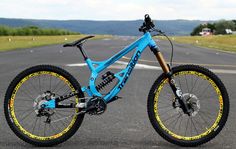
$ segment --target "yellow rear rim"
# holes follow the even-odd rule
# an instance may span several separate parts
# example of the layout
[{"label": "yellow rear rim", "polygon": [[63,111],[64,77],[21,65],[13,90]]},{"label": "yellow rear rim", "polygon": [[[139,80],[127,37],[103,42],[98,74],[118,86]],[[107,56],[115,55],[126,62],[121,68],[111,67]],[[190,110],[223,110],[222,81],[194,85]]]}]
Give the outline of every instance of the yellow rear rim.
[{"label": "yellow rear rim", "polygon": [[179,135],[173,132],[166,127],[162,121],[159,114],[158,106],[158,102],[161,90],[163,89],[164,85],[168,83],[168,79],[164,79],[161,83],[157,90],[156,89],[154,100],[154,111],[156,119],[162,129],[170,135],[175,138],[183,140],[196,140],[202,138],[206,136],[213,131],[218,128],[218,125],[221,119],[223,111],[223,100],[222,95],[220,90],[213,80],[207,76],[201,73],[194,71],[180,71],[182,72],[175,73],[174,76],[185,75],[195,75],[202,78],[203,79],[209,81],[209,82],[214,89],[218,97],[219,103],[219,109],[217,117],[215,121],[212,126],[202,133],[194,136],[188,137]]},{"label": "yellow rear rim", "polygon": [[[9,104],[9,109],[11,118],[13,122],[20,131],[27,136],[33,139],[40,140],[50,140],[58,138],[62,136],[70,130],[74,124],[77,118],[77,116],[76,115],[72,117],[72,119],[69,125],[62,131],[61,132],[51,136],[47,136],[45,137],[36,135],[31,133],[27,130],[22,127],[17,118],[15,112],[14,104],[15,102],[16,95],[20,87],[28,80],[33,77],[35,77],[41,75],[50,75],[58,78],[62,80],[67,85],[68,85],[71,90],[71,91],[75,91],[75,89],[73,86],[67,79],[60,75],[56,73],[48,71],[40,71],[31,74],[25,77],[17,84],[12,93],[11,98]],[[78,103],[78,99],[79,98],[75,97],[76,103]],[[76,112],[78,112],[77,110],[76,108]],[[33,98],[32,101],[33,103]]]}]

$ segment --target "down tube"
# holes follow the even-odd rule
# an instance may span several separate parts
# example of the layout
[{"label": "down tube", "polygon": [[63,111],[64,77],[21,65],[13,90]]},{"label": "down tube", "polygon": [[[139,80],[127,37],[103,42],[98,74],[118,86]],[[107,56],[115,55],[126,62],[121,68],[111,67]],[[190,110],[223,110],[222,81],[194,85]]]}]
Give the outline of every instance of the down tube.
[{"label": "down tube", "polygon": [[112,99],[112,98],[116,96],[124,86],[131,74],[132,70],[133,70],[141,55],[144,50],[148,45],[149,44],[149,40],[142,40],[144,41],[140,42],[135,52],[134,53],[134,54],[130,60],[126,68],[122,71],[120,72],[123,73],[124,73],[122,77],[119,76],[120,74],[121,73],[116,74],[117,79],[118,77],[120,81],[121,80],[111,92],[104,97],[104,99],[108,104]]}]

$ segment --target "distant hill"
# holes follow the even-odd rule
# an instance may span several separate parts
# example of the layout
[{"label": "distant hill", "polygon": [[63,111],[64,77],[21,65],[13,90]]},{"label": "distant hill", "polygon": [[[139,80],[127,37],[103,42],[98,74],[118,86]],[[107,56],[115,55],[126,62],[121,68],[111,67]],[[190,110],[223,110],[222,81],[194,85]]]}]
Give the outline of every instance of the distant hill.
[{"label": "distant hill", "polygon": [[[122,35],[127,35],[132,36],[141,35],[141,34],[138,30],[138,28],[142,25],[143,21],[142,20],[124,21],[101,21],[79,20],[44,20],[22,19],[14,19],[0,18],[0,25],[5,25],[13,27],[32,26],[37,26],[45,28],[57,28],[64,29],[85,34],[101,34]],[[189,35],[193,29],[195,27],[202,23],[204,23],[207,21],[193,20],[155,20],[156,27],[162,30],[168,34],[171,35]]]}]

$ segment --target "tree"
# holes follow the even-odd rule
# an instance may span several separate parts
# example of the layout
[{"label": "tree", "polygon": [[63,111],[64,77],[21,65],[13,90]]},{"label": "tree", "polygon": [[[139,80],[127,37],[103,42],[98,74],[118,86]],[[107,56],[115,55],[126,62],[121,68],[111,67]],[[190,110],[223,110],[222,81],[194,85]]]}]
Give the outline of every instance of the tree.
[{"label": "tree", "polygon": [[229,29],[234,30],[236,29],[235,23],[232,21],[221,20],[217,22],[213,25],[215,26],[216,30],[215,34],[226,34],[226,33],[225,29]]},{"label": "tree", "polygon": [[6,26],[0,26],[0,36],[9,36],[7,35],[17,36],[17,35],[21,36],[40,35],[70,35],[81,34],[77,32],[72,32],[67,30],[61,29],[54,29],[50,28],[46,29],[40,28],[36,26],[31,26],[15,28],[10,27]]},{"label": "tree", "polygon": [[204,28],[210,28],[212,33],[215,29],[215,26],[213,24],[209,23],[206,24],[200,24],[199,26],[195,27],[191,34],[191,36],[194,36],[199,35],[199,34],[202,30]]}]

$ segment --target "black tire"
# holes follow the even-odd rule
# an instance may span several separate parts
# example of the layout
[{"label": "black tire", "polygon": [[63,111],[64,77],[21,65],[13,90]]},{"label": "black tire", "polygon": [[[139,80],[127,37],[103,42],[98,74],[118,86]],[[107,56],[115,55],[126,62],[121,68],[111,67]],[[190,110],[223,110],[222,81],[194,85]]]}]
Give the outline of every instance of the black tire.
[{"label": "black tire", "polygon": [[[53,74],[55,74],[55,79],[57,75],[66,79],[70,84],[70,88],[72,88],[76,90],[79,90],[79,95],[72,98],[76,98],[76,99],[84,97],[84,95],[81,89],[80,85],[74,77],[66,71],[60,68],[54,66],[46,65],[38,65],[25,70],[16,76],[12,82],[10,84],[6,92],[4,103],[4,109],[5,117],[8,123],[8,124],[14,133],[21,139],[30,144],[38,146],[51,146],[59,144],[65,141],[75,134],[82,122],[84,117],[84,114],[76,115],[78,116],[73,116],[73,126],[71,122],[70,124],[71,124],[69,129],[61,136],[50,139],[42,140],[36,139],[38,138],[33,138],[21,131],[17,125],[15,124],[10,111],[10,103],[13,93],[14,90],[19,82],[23,79],[31,74],[37,73],[40,72],[47,72]],[[36,121],[35,123],[39,123],[40,126],[41,122],[41,117],[40,119],[40,123]],[[33,129],[33,134],[34,132],[34,127]],[[51,76],[49,76],[50,78],[51,80]],[[50,83],[50,87],[51,89],[51,85]],[[50,126],[49,129],[51,128]]]},{"label": "black tire", "polygon": [[[206,135],[203,135],[199,138],[192,139],[188,140],[183,137],[182,138],[178,136],[184,128],[185,130],[185,135],[188,128],[188,123],[190,123],[191,122],[187,122],[187,129],[186,127],[182,128],[182,126],[181,121],[179,119],[172,122],[172,124],[167,124],[167,122],[164,125],[164,121],[167,121],[166,119],[164,120],[159,120],[161,119],[160,114],[161,116],[160,112],[157,115],[155,112],[155,108],[156,108],[156,111],[161,111],[161,107],[156,107],[155,106],[159,104],[153,102],[159,102],[159,100],[163,97],[160,97],[161,92],[161,90],[165,88],[164,87],[160,87],[161,84],[165,84],[163,82],[166,78],[165,74],[162,74],[154,83],[151,88],[148,96],[147,107],[149,118],[152,125],[158,134],[164,138],[166,140],[171,143],[181,146],[188,147],[192,147],[200,145],[209,141],[215,137],[222,129],[226,123],[229,111],[229,100],[227,91],[224,85],[220,79],[213,73],[207,69],[199,66],[193,65],[181,65],[183,66],[179,66],[172,68],[173,75],[179,76],[178,75],[178,74],[185,73],[196,72],[203,75],[208,77],[209,78],[213,81],[220,91],[222,98],[219,95],[219,100],[223,101],[223,110],[218,111],[221,115],[222,113],[221,117],[218,122],[216,127]],[[196,131],[195,133],[197,134],[200,127],[197,130],[195,125],[200,126],[202,125],[198,124],[195,124],[200,121],[192,121],[192,117],[191,119],[192,123],[190,129],[194,129],[195,126]],[[165,130],[166,126],[169,126],[168,130]],[[174,131],[176,127],[181,129]],[[173,135],[173,132],[176,132],[177,135]],[[155,97],[156,93],[159,97]],[[200,113],[201,109],[200,109],[198,114],[200,115]],[[161,113],[169,113],[165,111]],[[200,119],[201,115],[197,118]],[[200,86],[202,82],[200,82],[199,85]],[[174,109],[173,105],[171,105],[173,109]],[[204,106],[203,108],[206,106],[202,105],[200,106]],[[170,85],[167,82],[168,86]],[[212,105],[208,105],[209,107]],[[191,132],[192,134],[192,130],[190,130]],[[214,126],[209,125],[212,127]],[[193,137],[194,135],[190,136]],[[178,81],[175,82],[178,83]],[[203,100],[200,101],[203,102]],[[206,99],[208,98],[203,98]],[[172,126],[173,128],[170,127]]]}]

